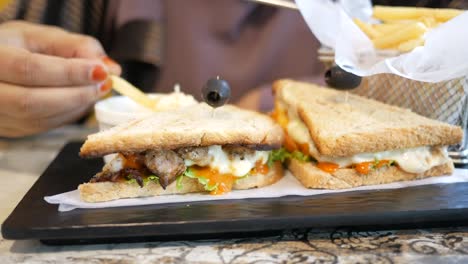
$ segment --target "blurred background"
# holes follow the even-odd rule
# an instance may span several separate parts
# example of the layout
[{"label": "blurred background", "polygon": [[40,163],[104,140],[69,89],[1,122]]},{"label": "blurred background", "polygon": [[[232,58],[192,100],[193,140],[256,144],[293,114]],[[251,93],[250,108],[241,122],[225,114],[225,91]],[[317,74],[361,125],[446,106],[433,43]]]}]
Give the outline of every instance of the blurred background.
[{"label": "blurred background", "polygon": [[[249,98],[262,96],[261,88],[266,87],[273,81],[282,77],[295,78],[303,78],[319,83],[323,82],[323,67],[317,58],[318,43],[305,24],[299,12],[262,5],[240,0],[165,0],[10,0],[1,0],[0,22],[17,19],[38,23],[58,26],[70,31],[90,35],[98,39],[112,58],[123,66],[123,76],[144,91],[171,92],[175,83],[180,83],[183,91],[192,94],[200,100],[199,91],[208,78],[219,75],[230,82],[233,91],[231,102],[249,102]],[[411,6],[468,8],[468,0],[376,0],[372,4]]]}]

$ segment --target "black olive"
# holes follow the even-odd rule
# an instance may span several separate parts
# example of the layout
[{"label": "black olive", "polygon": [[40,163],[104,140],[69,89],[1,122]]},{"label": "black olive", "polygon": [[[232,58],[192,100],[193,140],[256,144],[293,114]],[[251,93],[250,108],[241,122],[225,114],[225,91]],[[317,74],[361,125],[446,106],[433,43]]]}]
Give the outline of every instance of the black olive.
[{"label": "black olive", "polygon": [[225,104],[229,99],[231,94],[231,90],[229,85],[227,81],[218,77],[216,78],[209,79],[205,85],[202,89],[202,97],[206,103],[213,107],[219,107]]},{"label": "black olive", "polygon": [[325,74],[325,80],[328,85],[333,88],[341,90],[346,90],[353,89],[359,86],[361,82],[362,78],[361,77],[348,72],[344,70],[338,66],[332,66]]}]

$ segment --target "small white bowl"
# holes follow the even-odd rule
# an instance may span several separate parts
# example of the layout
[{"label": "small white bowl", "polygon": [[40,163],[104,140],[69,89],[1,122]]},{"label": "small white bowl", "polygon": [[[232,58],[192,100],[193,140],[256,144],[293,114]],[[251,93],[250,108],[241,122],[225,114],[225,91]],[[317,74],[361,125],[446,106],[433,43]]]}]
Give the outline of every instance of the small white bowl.
[{"label": "small white bowl", "polygon": [[[152,114],[154,111],[139,105],[127,97],[123,96],[116,96],[101,101],[95,104],[95,108],[96,118],[98,122],[100,131],[107,129],[122,123],[125,123],[137,118],[141,118]],[[179,92],[175,92],[167,94],[149,94],[150,97],[156,101],[156,111],[163,111],[174,110],[183,107],[197,104],[197,101],[190,95]]]}]

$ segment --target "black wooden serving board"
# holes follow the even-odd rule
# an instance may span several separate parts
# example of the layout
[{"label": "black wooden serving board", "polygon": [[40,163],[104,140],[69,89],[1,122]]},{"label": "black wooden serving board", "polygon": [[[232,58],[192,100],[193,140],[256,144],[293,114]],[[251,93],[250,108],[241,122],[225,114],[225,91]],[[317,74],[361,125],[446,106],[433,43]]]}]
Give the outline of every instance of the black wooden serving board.
[{"label": "black wooden serving board", "polygon": [[343,226],[368,227],[372,228],[407,227],[462,225],[468,223],[468,183],[430,185],[391,190],[360,191],[304,197],[300,196],[291,196],[278,198],[212,201],[99,209],[77,209],[67,212],[58,212],[58,206],[46,203],[42,197],[73,190],[81,183],[86,181],[102,167],[102,159],[85,160],[78,157],[80,141],[66,145],[2,225],[2,236],[7,239],[37,239],[49,243],[85,243],[120,242],[171,239],[191,237],[201,238],[206,237],[224,237],[229,234],[255,234],[277,230],[299,228],[319,228]]}]

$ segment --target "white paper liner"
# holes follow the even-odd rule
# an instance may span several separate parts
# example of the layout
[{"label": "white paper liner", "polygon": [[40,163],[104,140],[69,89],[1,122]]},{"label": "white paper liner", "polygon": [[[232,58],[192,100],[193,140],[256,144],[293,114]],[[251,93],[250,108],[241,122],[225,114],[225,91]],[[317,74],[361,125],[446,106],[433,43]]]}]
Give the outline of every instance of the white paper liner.
[{"label": "white paper liner", "polygon": [[440,82],[458,78],[468,75],[468,36],[466,29],[468,22],[468,11],[462,14],[432,30],[425,35],[425,46],[416,48],[411,52],[392,57],[382,56],[382,51],[376,50],[367,35],[352,21],[351,17],[358,17],[363,20],[369,20],[372,13],[370,0],[342,0],[336,3],[329,0],[295,0],[300,11],[312,32],[323,45],[332,48],[335,54],[335,63],[347,71],[360,76],[367,76],[382,73],[391,73],[413,80],[429,82]]},{"label": "white paper liner", "polygon": [[420,180],[390,183],[381,185],[365,186],[355,188],[340,190],[326,190],[308,189],[304,187],[293,177],[289,171],[286,172],[285,177],[275,184],[263,188],[246,190],[239,190],[223,195],[210,195],[205,193],[201,193],[178,195],[173,195],[150,197],[140,198],[122,199],[113,201],[96,203],[87,203],[80,200],[78,191],[76,190],[52,196],[43,197],[47,202],[53,204],[59,204],[58,210],[62,212],[72,210],[78,208],[101,208],[157,204],[182,203],[188,203],[198,201],[255,198],[273,198],[291,195],[304,196],[310,196],[324,194],[365,190],[372,190],[395,189],[421,185],[442,184],[461,182],[468,182],[468,169],[455,169],[454,173],[450,176],[433,177]]}]

